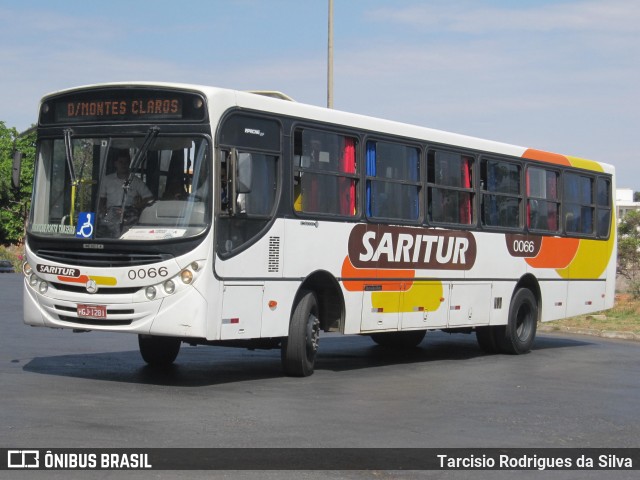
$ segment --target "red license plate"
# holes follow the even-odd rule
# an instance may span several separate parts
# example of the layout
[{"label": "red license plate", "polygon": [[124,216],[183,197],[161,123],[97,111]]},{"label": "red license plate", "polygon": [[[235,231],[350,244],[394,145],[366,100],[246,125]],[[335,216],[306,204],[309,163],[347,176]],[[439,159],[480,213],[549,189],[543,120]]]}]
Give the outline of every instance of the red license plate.
[{"label": "red license plate", "polygon": [[105,305],[91,305],[77,304],[77,312],[78,316],[82,318],[101,319],[107,319],[107,309]]}]

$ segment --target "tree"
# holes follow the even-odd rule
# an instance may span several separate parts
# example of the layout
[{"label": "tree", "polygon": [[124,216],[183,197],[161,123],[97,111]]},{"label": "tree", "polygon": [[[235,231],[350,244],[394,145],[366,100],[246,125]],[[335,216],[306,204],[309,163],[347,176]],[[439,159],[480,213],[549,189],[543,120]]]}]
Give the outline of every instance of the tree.
[{"label": "tree", "polygon": [[[20,137],[16,129],[6,127],[4,122],[0,122],[0,244],[15,244],[22,243],[24,236],[24,228],[31,197],[33,182],[33,168],[35,157],[35,131]],[[24,154],[21,171],[19,188],[14,190],[11,184],[12,175],[13,155],[16,149]]]},{"label": "tree", "polygon": [[634,210],[625,214],[620,221],[618,228],[618,246],[617,273],[629,281],[629,290],[635,299],[640,298],[640,211]]}]

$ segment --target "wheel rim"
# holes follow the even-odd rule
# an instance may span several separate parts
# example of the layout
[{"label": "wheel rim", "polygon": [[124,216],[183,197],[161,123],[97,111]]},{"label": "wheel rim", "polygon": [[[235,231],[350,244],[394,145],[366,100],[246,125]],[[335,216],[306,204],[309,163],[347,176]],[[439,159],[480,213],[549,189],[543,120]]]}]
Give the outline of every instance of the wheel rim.
[{"label": "wheel rim", "polygon": [[320,324],[317,316],[314,311],[309,314],[307,322],[306,343],[306,348],[307,358],[311,360],[315,357],[318,348],[320,332]]}]

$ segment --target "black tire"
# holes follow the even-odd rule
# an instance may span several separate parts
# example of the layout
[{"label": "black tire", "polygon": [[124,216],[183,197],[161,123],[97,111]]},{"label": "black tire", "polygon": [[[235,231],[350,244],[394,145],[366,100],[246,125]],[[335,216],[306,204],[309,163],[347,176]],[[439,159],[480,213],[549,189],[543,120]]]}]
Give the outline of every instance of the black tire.
[{"label": "black tire", "polygon": [[516,291],[512,299],[509,311],[509,318],[501,344],[501,348],[503,352],[517,355],[530,352],[536,334],[538,315],[538,305],[534,294],[525,287]]},{"label": "black tire", "polygon": [[488,354],[501,353],[501,344],[505,334],[505,325],[499,325],[497,326],[484,326],[476,328],[476,339],[481,349]]},{"label": "black tire", "polygon": [[171,337],[144,335],[138,335],[138,340],[140,352],[142,357],[147,364],[154,367],[170,366],[176,359],[180,349],[181,344],[181,340],[177,338]]},{"label": "black tire", "polygon": [[393,348],[413,348],[420,344],[425,337],[427,331],[423,330],[411,330],[407,331],[385,332],[371,334],[370,337],[376,343],[381,346]]},{"label": "black tire", "polygon": [[281,347],[281,357],[284,373],[289,376],[303,377],[310,376],[314,371],[315,360],[318,348],[320,332],[320,324],[318,304],[315,293],[311,291],[303,291],[300,296],[298,301],[294,307],[291,317],[288,337],[283,339]]}]

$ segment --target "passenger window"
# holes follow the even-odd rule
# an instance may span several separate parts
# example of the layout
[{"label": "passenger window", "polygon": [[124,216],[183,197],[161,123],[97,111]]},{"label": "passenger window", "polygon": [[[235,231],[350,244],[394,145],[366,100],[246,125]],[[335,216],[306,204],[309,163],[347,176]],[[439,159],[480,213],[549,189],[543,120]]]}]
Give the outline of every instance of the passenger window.
[{"label": "passenger window", "polygon": [[493,227],[522,228],[521,198],[521,166],[514,163],[491,159],[484,159],[481,164],[481,183],[482,197],[481,212],[483,225]]},{"label": "passenger window", "polygon": [[473,211],[474,195],[473,188],[473,170],[474,158],[460,153],[433,150],[428,153],[427,166],[428,202],[429,221],[435,223],[451,223],[469,225],[475,223]]},{"label": "passenger window", "polygon": [[588,176],[571,173],[564,174],[564,212],[565,230],[568,234],[589,235],[594,234],[594,215],[595,207],[593,203],[593,178]]},{"label": "passenger window", "polygon": [[355,216],[357,212],[357,183],[356,142],[355,138],[317,130],[302,129],[295,132],[294,139],[294,210],[298,212]]},{"label": "passenger window", "polygon": [[367,176],[366,193],[367,217],[411,221],[417,221],[420,216],[420,173],[419,150],[414,147],[391,143],[369,141],[366,147],[366,172]]},{"label": "passenger window", "polygon": [[597,196],[597,235],[601,238],[607,238],[610,233],[612,211],[611,208],[611,183],[609,179],[601,177],[599,177],[596,182]]},{"label": "passenger window", "polygon": [[532,230],[537,230],[551,232],[558,232],[559,228],[559,214],[560,204],[558,194],[558,183],[559,173],[555,171],[536,167],[529,167],[527,171],[526,184],[528,200],[527,201],[527,227]]}]

